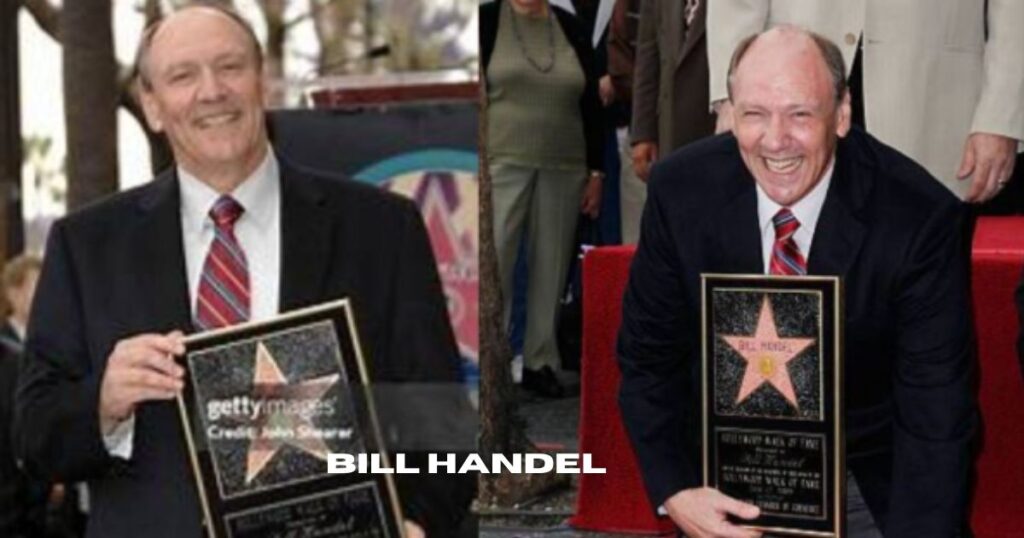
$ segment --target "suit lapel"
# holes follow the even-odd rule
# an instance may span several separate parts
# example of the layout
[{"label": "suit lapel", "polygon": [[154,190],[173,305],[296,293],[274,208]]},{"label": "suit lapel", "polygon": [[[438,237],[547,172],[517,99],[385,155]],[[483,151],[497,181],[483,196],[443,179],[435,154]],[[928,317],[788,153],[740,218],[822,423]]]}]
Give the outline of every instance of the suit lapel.
[{"label": "suit lapel", "polygon": [[323,301],[324,280],[329,264],[332,217],[325,208],[324,194],[311,179],[306,177],[279,158],[281,165],[282,196],[281,221],[281,256],[280,311],[284,312]]},{"label": "suit lapel", "polygon": [[731,193],[730,201],[717,214],[717,219],[712,225],[717,237],[714,257],[715,265],[711,270],[720,271],[727,268],[729,273],[745,273],[760,274],[764,272],[762,254],[761,240],[758,219],[756,194],[754,181],[741,163],[729,177]]},{"label": "suit lapel", "polygon": [[851,149],[853,133],[846,139],[840,140],[831,184],[821,211],[813,238],[811,250],[808,260],[808,274],[833,275],[845,276],[858,254],[866,233],[865,226],[857,216],[869,192],[873,179],[857,163]]},{"label": "suit lapel", "polygon": [[134,247],[133,251],[141,254],[138,259],[140,270],[137,274],[147,303],[153,305],[150,314],[152,318],[145,324],[156,330],[167,331],[178,329],[192,333],[191,312],[183,247],[180,210],[180,194],[176,175],[173,168],[157,176],[150,191],[139,200],[139,208],[143,215],[141,223],[133,239]]}]

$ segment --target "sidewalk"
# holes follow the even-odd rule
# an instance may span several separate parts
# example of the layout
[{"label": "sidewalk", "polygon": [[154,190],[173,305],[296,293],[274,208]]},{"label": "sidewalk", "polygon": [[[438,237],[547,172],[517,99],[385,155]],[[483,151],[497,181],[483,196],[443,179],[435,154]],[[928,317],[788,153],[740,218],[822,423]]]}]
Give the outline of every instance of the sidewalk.
[{"label": "sidewalk", "polygon": [[[567,521],[574,511],[576,495],[575,480],[572,487],[554,491],[509,510],[503,510],[500,514],[486,513],[480,516],[479,538],[503,538],[510,537],[533,538],[629,538],[637,535],[612,534],[580,531],[568,526]],[[528,436],[542,451],[576,452],[579,415],[578,379],[566,383],[569,393],[578,395],[569,398],[550,400],[528,398],[524,392],[518,393],[525,398],[519,410],[528,425]]]}]

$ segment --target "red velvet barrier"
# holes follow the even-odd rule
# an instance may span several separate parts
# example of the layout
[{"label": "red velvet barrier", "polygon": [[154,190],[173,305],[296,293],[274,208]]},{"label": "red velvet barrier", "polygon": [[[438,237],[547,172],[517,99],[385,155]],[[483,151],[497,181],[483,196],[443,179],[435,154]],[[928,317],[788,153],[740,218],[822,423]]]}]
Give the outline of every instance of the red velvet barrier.
[{"label": "red velvet barrier", "polygon": [[[1024,538],[1024,385],[1015,349],[1018,320],[1012,297],[1024,263],[1024,218],[983,218],[978,222],[973,249],[973,291],[980,363],[979,398],[983,425],[971,519],[976,538]],[[622,426],[616,398],[620,378],[615,358],[615,340],[621,320],[621,301],[633,252],[632,246],[593,249],[584,260],[582,389],[579,440],[580,451],[593,454],[595,464],[607,469],[607,475],[581,475],[576,511],[569,523],[577,528],[613,532],[658,533],[673,529],[669,521],[655,517],[644,492],[635,457]]]},{"label": "red velvet barrier", "polygon": [[581,410],[579,435],[580,452],[593,454],[593,465],[607,469],[607,474],[580,474],[576,512],[569,522],[573,527],[600,531],[650,534],[671,532],[674,528],[668,518],[657,518],[644,491],[634,453],[626,435],[617,403],[617,394],[620,378],[615,358],[615,343],[621,319],[621,302],[634,249],[630,247],[606,247],[589,251],[583,261],[583,300],[581,380]]},{"label": "red velvet barrier", "polygon": [[978,538],[1024,538],[1024,386],[1015,347],[1019,323],[1012,295],[1020,280],[1024,254],[1024,217],[981,218],[975,234],[972,261],[972,278],[979,361],[979,401],[982,419],[982,444],[976,467],[977,479],[972,508],[972,526]]}]

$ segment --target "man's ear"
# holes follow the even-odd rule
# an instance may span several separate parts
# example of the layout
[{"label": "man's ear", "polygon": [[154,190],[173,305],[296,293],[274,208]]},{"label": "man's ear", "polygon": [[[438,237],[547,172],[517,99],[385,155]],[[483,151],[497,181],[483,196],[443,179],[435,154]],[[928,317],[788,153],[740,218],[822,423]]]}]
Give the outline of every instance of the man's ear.
[{"label": "man's ear", "polygon": [[845,137],[848,133],[851,127],[852,121],[852,114],[851,95],[847,88],[837,108],[836,134],[841,138]]},{"label": "man's ear", "polygon": [[135,84],[135,93],[142,107],[147,123],[153,132],[163,132],[162,111],[161,106],[153,94],[152,89],[146,89],[145,84],[140,81]]}]

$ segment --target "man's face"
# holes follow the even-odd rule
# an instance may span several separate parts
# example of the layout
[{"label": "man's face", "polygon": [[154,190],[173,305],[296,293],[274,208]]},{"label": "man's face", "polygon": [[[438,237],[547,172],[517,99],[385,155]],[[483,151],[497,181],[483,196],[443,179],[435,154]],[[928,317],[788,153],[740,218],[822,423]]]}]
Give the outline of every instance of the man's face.
[{"label": "man's face", "polygon": [[225,15],[209,9],[195,8],[183,11],[169,19],[158,29],[142,68],[151,82],[151,89],[142,89],[141,96],[148,122],[154,130],[166,132],[178,163],[195,173],[211,167],[246,165],[262,154],[267,144],[263,116],[263,88],[258,53],[242,28]]},{"label": "man's face", "polygon": [[828,68],[813,41],[806,35],[791,32],[768,32],[753,43],[737,68],[733,80],[734,130],[743,160],[757,182],[770,198],[782,206],[790,206],[800,200],[816,186],[832,158],[838,137],[845,136],[850,127],[850,107],[848,95],[837,105]]}]

